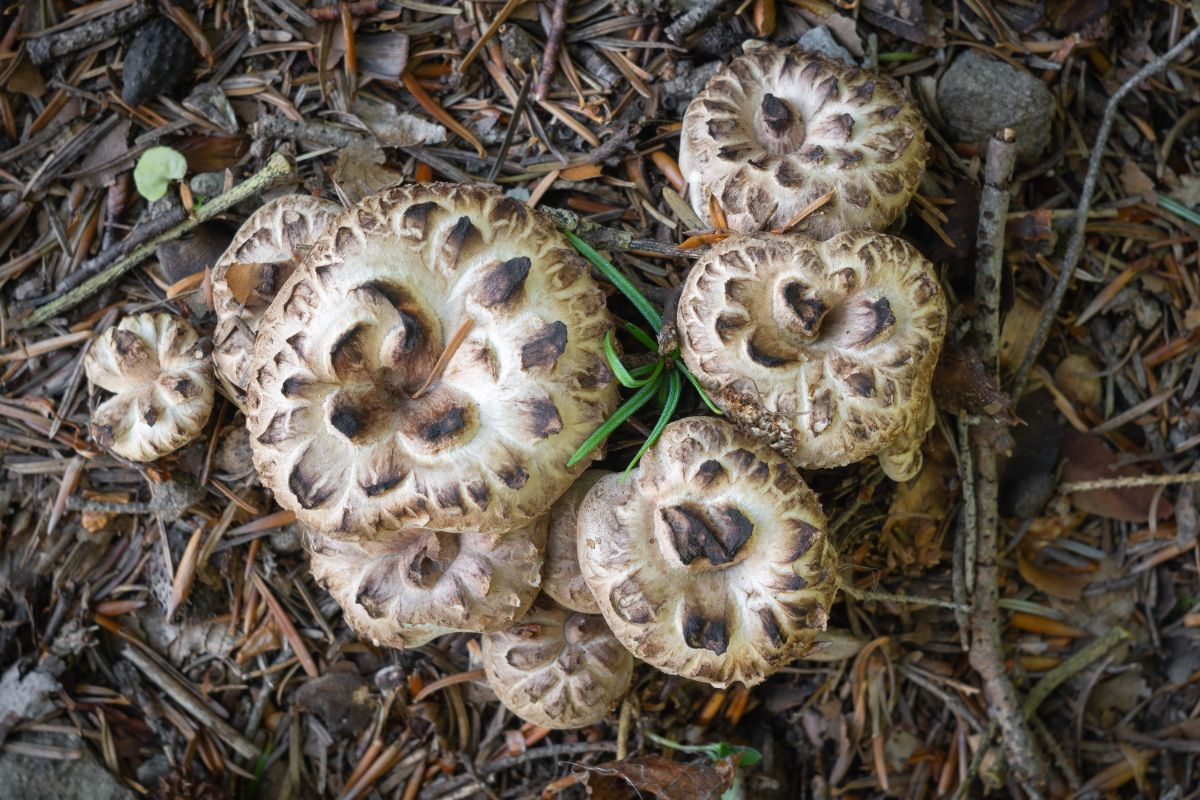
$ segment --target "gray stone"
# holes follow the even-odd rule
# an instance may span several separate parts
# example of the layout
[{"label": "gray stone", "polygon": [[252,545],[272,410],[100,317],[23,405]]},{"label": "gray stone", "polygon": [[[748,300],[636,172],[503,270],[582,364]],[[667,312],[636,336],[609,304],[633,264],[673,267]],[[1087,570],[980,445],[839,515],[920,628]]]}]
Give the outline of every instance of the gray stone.
[{"label": "gray stone", "polygon": [[85,745],[76,738],[38,736],[22,740],[41,744],[78,749],[82,754],[80,758],[68,760],[35,757],[9,752],[0,753],[0,796],[8,800],[134,800],[134,793],[123,785],[94,758],[88,752]]},{"label": "gray stone", "polygon": [[955,60],[939,81],[936,97],[942,114],[957,141],[984,143],[997,131],[1006,127],[1016,130],[1019,157],[1023,160],[1036,159],[1050,143],[1050,130],[1055,108],[1055,99],[1043,83],[1027,71],[1019,69],[1006,62],[986,56],[974,49],[968,49]]},{"label": "gray stone", "polygon": [[819,53],[833,59],[842,61],[850,66],[856,66],[856,62],[849,51],[835,40],[828,27],[824,26],[816,26],[807,31],[798,41],[798,45],[807,51]]}]

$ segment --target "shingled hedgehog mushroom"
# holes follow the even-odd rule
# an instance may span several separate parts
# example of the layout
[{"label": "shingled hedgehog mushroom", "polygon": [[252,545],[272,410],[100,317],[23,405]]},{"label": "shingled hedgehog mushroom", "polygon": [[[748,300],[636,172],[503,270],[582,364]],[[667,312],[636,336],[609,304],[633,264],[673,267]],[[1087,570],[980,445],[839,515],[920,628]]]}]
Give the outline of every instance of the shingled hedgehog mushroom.
[{"label": "shingled hedgehog mushroom", "polygon": [[798,48],[761,47],[739,57],[715,75],[689,105],[683,120],[679,162],[696,214],[710,223],[709,196],[716,196],[731,229],[742,232],[782,228],[794,222],[799,212],[832,190],[834,196],[816,212],[799,222],[794,230],[823,239],[845,229],[882,229],[898,216],[911,199],[923,175],[927,151],[921,114],[892,79]]},{"label": "shingled hedgehog mushroom", "polygon": [[377,644],[400,648],[419,646],[443,634],[461,631],[482,632],[505,628],[521,617],[537,597],[548,523],[545,518],[528,526],[503,534],[481,533],[452,533],[422,529],[390,532],[356,542],[335,539],[304,527],[304,541],[315,578],[339,602],[352,629],[360,636]]},{"label": "shingled hedgehog mushroom", "polygon": [[152,461],[176,450],[197,437],[211,414],[214,396],[212,367],[208,350],[195,328],[179,317],[160,312],[139,314],[127,317],[100,335],[89,350],[84,362],[85,373],[93,385],[113,394],[93,411],[91,418],[91,430],[94,440],[130,461]]},{"label": "shingled hedgehog mushroom", "polygon": [[542,594],[525,617],[512,627],[482,636],[483,665],[490,685],[503,704],[522,719],[553,729],[579,728],[599,722],[628,691],[632,679],[633,657],[615,638],[602,617],[570,611]]},{"label": "shingled hedgehog mushroom", "polygon": [[701,256],[687,278],[677,307],[682,357],[715,402],[736,423],[778,449],[803,468],[839,467],[877,454],[885,473],[896,481],[907,480],[920,471],[922,440],[934,421],[930,385],[946,329],[946,301],[931,264],[903,239],[868,231],[850,231],[822,243],[805,237],[762,234],[729,237]]},{"label": "shingled hedgehog mushroom", "polygon": [[498,191],[470,186],[424,184],[399,187],[361,201],[330,224],[268,308],[259,327],[246,401],[256,468],[281,505],[321,532],[349,538],[380,529],[511,530],[542,516],[590,462],[588,458],[567,470],[567,459],[616,406],[617,388],[603,356],[603,337],[611,325],[602,294],[582,260],[546,217]]},{"label": "shingled hedgehog mushroom", "polygon": [[298,265],[316,237],[342,209],[335,203],[305,195],[286,195],[266,203],[246,220],[222,255],[214,265],[211,278],[213,306],[217,317],[213,356],[218,375],[225,385],[231,398],[240,403],[249,379],[249,366],[259,321],[276,292]]},{"label": "shingled hedgehog mushroom", "polygon": [[604,470],[587,470],[555,503],[550,510],[550,523],[542,587],[542,592],[566,608],[590,614],[600,614],[599,608],[580,572],[577,545],[579,534],[578,511],[588,491],[602,478],[609,473]]},{"label": "shingled hedgehog mushroom", "polygon": [[686,418],[668,424],[627,481],[619,473],[602,478],[588,494],[580,510],[579,559],[582,573],[615,635],[634,655],[664,671],[723,687],[737,680],[753,686],[802,653],[825,625],[835,592],[835,557],[825,535],[825,517],[814,494],[784,457],[720,418]]}]

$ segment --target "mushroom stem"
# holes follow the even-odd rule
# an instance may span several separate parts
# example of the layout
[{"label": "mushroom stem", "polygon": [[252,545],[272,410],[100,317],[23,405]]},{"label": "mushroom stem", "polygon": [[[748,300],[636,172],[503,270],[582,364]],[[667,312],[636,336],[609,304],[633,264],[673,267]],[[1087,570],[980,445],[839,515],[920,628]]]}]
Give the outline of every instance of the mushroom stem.
[{"label": "mushroom stem", "polygon": [[464,341],[474,322],[473,318],[467,318],[460,326],[446,346],[433,367],[430,374],[422,386],[410,398],[416,399],[422,396],[434,382],[438,379],[453,356]]}]

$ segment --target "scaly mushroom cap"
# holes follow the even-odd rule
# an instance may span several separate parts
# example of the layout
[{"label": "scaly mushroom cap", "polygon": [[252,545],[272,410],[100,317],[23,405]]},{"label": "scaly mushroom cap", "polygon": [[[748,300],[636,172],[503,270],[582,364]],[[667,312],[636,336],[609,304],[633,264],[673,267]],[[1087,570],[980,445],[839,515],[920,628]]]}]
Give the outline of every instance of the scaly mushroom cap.
[{"label": "scaly mushroom cap", "polygon": [[752,686],[804,652],[816,634],[824,629],[835,591],[835,556],[824,535],[826,521],[815,495],[782,456],[722,419],[707,417],[670,422],[627,481],[618,474],[606,476],[589,492],[580,510],[579,560],[582,572],[614,634],[633,654],[663,671],[721,686],[738,680]]},{"label": "scaly mushroom cap", "polygon": [[591,614],[600,614],[600,609],[580,572],[577,545],[579,534],[577,522],[579,508],[588,491],[609,472],[604,470],[587,470],[555,503],[550,510],[550,525],[542,587],[543,593],[570,610]]},{"label": "scaly mushroom cap", "polygon": [[490,685],[503,704],[519,717],[535,724],[555,729],[577,728],[600,722],[628,690],[632,679],[633,657],[616,639],[601,616],[570,611],[542,594],[526,615],[515,626],[482,636],[483,665]]},{"label": "scaly mushroom cap", "polygon": [[176,450],[197,437],[211,414],[214,396],[212,367],[208,350],[195,328],[180,318],[166,313],[143,313],[125,318],[99,336],[87,353],[84,365],[89,382],[115,395],[96,408],[91,417],[91,436],[103,446],[131,461],[151,461]]},{"label": "scaly mushroom cap", "polygon": [[[266,203],[246,220],[213,268],[211,279],[213,305],[217,318],[213,356],[218,374],[230,389],[231,397],[240,402],[249,379],[250,360],[259,323],[268,304],[303,258],[308,248],[325,227],[342,209],[335,203],[305,195],[287,195]],[[251,265],[254,286],[243,302],[236,296],[228,281],[230,269],[237,264]]]},{"label": "scaly mushroom cap", "polygon": [[304,543],[310,554],[313,576],[339,603],[351,628],[360,636],[375,643],[399,648],[419,646],[443,634],[462,631],[478,632],[502,629],[521,617],[538,594],[548,523],[544,518],[528,526],[504,534],[443,532],[424,529],[383,533],[376,539],[351,542],[330,537],[304,526]]},{"label": "scaly mushroom cap", "polygon": [[[495,190],[447,184],[401,186],[360,202],[329,225],[268,309],[259,327],[246,403],[256,467],[280,504],[320,531],[350,539],[379,529],[510,530],[542,516],[591,459],[568,470],[564,463],[615,407],[618,391],[602,355],[603,336],[611,325],[602,294],[580,258],[547,218]],[[466,331],[438,378],[422,392],[447,344]]]},{"label": "scaly mushroom cap", "polygon": [[928,148],[920,113],[895,81],[801,49],[762,47],[737,58],[715,75],[688,107],[683,122],[679,162],[694,210],[709,223],[709,194],[718,198],[731,229],[742,232],[785,227],[808,205],[832,190],[835,194],[820,210],[800,222],[793,230],[823,239],[846,229],[881,229],[895,219],[910,201],[922,177]]},{"label": "scaly mushroom cap", "polygon": [[930,386],[947,325],[946,301],[931,264],[903,239],[869,231],[850,231],[822,243],[805,237],[767,234],[731,236],[700,257],[688,277],[678,305],[681,351],[688,367],[731,420],[771,444],[803,468],[839,467],[877,454],[886,473],[895,480],[907,480],[920,469],[922,440],[934,420]]}]

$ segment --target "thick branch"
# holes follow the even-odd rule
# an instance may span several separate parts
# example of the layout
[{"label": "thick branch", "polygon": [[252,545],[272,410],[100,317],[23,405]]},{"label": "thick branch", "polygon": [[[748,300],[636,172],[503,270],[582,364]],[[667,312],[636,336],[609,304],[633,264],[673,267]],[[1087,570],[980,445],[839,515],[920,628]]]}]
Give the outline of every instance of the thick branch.
[{"label": "thick branch", "polygon": [[988,145],[984,184],[981,197],[977,239],[977,268],[975,294],[979,351],[984,364],[994,371],[997,362],[1000,325],[999,305],[1003,274],[1004,232],[1009,204],[1009,183],[1016,160],[1015,131],[1005,128],[993,136]]}]

